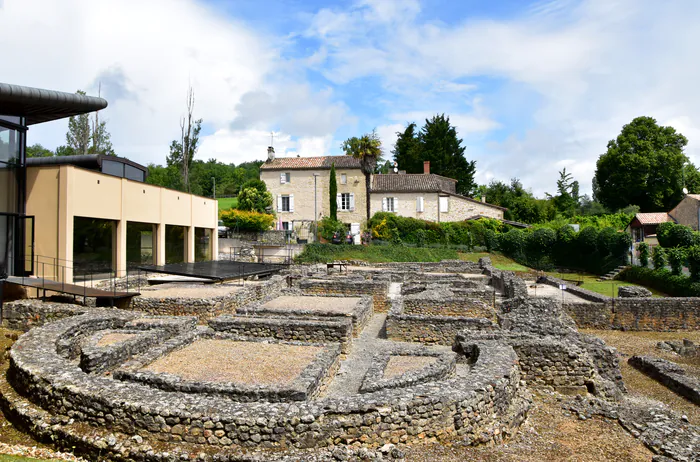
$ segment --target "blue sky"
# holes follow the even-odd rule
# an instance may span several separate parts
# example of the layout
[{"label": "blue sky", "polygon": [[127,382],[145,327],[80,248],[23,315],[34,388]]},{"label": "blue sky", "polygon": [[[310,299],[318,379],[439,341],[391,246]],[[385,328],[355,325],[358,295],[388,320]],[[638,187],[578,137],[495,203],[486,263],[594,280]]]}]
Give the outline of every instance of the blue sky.
[{"label": "blue sky", "polygon": [[[672,125],[690,139],[687,153],[696,164],[700,159],[700,66],[695,45],[700,42],[700,2],[693,0],[546,0],[542,1],[424,0],[351,0],[334,2],[315,0],[105,0],[98,2],[86,0],[5,0],[0,3],[0,37],[9,43],[18,36],[26,37],[22,48],[5,50],[4,63],[22,62],[2,70],[7,82],[71,91],[81,88],[95,95],[99,82],[110,105],[104,112],[117,153],[143,163],[163,163],[170,141],[177,137],[188,84],[192,85],[196,95],[195,115],[204,119],[204,132],[198,157],[236,163],[264,158],[271,132],[275,132],[275,148],[281,156],[338,154],[342,139],[377,129],[389,157],[396,131],[440,112],[449,115],[465,145],[467,158],[477,160],[477,181],[520,179],[538,195],[554,191],[558,171],[566,167],[588,193],[597,158],[624,124],[641,115],[653,116],[663,125]],[[65,142],[65,120],[31,128],[30,140],[53,148]]]}]

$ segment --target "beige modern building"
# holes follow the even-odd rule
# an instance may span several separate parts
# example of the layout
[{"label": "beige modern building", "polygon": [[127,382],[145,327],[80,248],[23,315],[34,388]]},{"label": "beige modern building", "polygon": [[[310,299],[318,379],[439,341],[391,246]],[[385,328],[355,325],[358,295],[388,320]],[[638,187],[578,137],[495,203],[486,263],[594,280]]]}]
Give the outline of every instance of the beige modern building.
[{"label": "beige modern building", "polygon": [[330,206],[329,189],[331,165],[335,165],[337,188],[336,202],[338,206],[338,220],[347,223],[360,223],[366,219],[366,210],[365,177],[361,170],[359,160],[349,156],[300,157],[274,158],[274,151],[269,154],[269,159],[260,168],[260,176],[273,196],[273,206],[278,218],[277,229],[295,229],[303,222],[310,222],[330,215]]},{"label": "beige modern building", "polygon": [[[338,193],[336,199],[338,207],[338,219],[345,224],[366,222],[366,200],[365,177],[361,170],[359,160],[349,156],[302,157],[275,158],[273,150],[269,150],[267,160],[260,168],[261,178],[273,196],[274,206],[278,219],[277,229],[296,229],[297,223],[319,219],[330,214],[329,183],[331,165],[335,164]],[[456,180],[430,173],[430,164],[426,161],[423,174],[409,174],[401,173],[372,175],[371,181],[370,200],[371,215],[381,211],[397,213],[398,215],[432,221],[460,221],[480,216],[503,219],[505,208],[478,201],[456,193]]]},{"label": "beige modern building", "polygon": [[119,278],[138,265],[216,260],[218,253],[217,227],[218,209],[216,200],[145,184],[147,168],[128,160],[109,156],[79,156],[27,159],[27,173],[26,214],[35,218],[35,274],[70,282],[84,274],[102,271],[114,271]]}]

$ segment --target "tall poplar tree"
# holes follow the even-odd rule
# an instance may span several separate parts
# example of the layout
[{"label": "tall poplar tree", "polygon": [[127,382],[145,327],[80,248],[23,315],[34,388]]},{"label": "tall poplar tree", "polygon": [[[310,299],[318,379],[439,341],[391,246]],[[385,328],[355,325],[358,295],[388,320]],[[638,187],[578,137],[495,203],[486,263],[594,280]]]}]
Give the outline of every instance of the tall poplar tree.
[{"label": "tall poplar tree", "polygon": [[337,220],[337,184],[336,173],[334,163],[332,163],[330,171],[329,188],[330,214],[331,220]]}]

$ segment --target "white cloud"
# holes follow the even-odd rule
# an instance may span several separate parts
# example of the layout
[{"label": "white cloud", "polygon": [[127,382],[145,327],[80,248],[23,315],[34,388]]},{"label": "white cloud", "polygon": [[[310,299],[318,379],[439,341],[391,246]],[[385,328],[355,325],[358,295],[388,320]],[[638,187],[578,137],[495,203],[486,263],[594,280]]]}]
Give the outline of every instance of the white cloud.
[{"label": "white cloud", "polygon": [[[562,158],[581,184],[582,192],[589,192],[597,157],[605,151],[607,141],[617,135],[624,124],[641,115],[653,116],[661,123],[672,123],[690,139],[687,152],[694,161],[700,160],[700,94],[697,90],[700,68],[695,44],[700,42],[700,30],[696,26],[700,13],[700,3],[693,0],[670,2],[640,2],[633,0],[540,1],[523,16],[505,20],[468,18],[453,25],[420,21],[420,17],[382,30],[366,24],[357,12],[335,12],[344,19],[329,24],[320,40],[324,49],[326,77],[340,84],[368,77],[379,78],[386,90],[397,93],[397,100],[404,102],[410,96],[415,102],[412,107],[408,104],[388,116],[391,122],[403,122],[436,113],[447,112],[468,144],[468,156],[476,159],[480,177],[506,180],[517,175],[538,194],[553,190]],[[454,98],[438,96],[442,85],[448,88],[453,84],[477,85],[478,91],[483,81],[509,89],[523,115],[513,114],[513,103],[493,89],[480,108],[483,112],[460,110]],[[498,128],[512,131],[505,139],[474,146],[472,134],[488,135]],[[508,122],[503,122],[500,115],[508,115]]]},{"label": "white cloud", "polygon": [[[265,157],[265,133],[274,130],[285,132],[290,137],[331,137],[346,116],[346,107],[334,101],[332,91],[311,89],[297,73],[290,72],[285,61],[279,57],[282,40],[256,31],[239,21],[194,0],[65,0],[58,2],[39,0],[6,0],[0,12],[0,37],[6,43],[16,43],[21,36],[22,46],[5,47],[2,62],[16,64],[3,66],[2,81],[72,92],[80,88],[97,95],[99,81],[110,106],[100,114],[106,121],[117,153],[143,163],[164,161],[171,140],[179,137],[179,119],[184,112],[188,82],[194,87],[196,101],[194,115],[203,118],[207,135],[203,136],[200,156],[247,160]],[[51,148],[65,142],[66,120],[32,127],[28,141],[41,143]],[[265,95],[269,103],[261,107],[247,103],[251,95]],[[228,131],[234,120],[251,122],[236,130]]]}]

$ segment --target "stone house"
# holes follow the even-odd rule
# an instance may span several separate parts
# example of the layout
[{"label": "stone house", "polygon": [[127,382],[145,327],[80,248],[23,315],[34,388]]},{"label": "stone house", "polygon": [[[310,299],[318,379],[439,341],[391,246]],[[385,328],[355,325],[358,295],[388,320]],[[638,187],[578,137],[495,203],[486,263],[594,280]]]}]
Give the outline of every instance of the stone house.
[{"label": "stone house", "polygon": [[268,148],[268,159],[260,168],[260,179],[265,182],[273,197],[273,206],[278,218],[277,229],[292,230],[297,224],[314,221],[330,214],[329,185],[331,164],[335,165],[337,180],[337,189],[338,219],[345,223],[361,223],[366,217],[365,177],[361,170],[359,160],[349,156],[298,157],[275,158],[273,148]]},{"label": "stone house", "polygon": [[663,212],[657,213],[637,213],[630,223],[627,227],[626,230],[631,236],[634,243],[645,242],[651,246],[659,245],[656,237],[656,231],[659,224],[667,222],[674,222],[673,218],[667,213]]},{"label": "stone house", "polygon": [[675,222],[689,227],[695,231],[700,230],[700,194],[687,194],[668,214]]},{"label": "stone house", "polygon": [[[329,186],[331,164],[336,166],[338,219],[344,223],[363,223],[366,219],[366,202],[365,177],[361,170],[359,160],[349,156],[331,156],[275,158],[274,148],[268,148],[268,160],[260,166],[260,176],[273,196],[273,207],[278,217],[277,229],[298,229],[298,224],[330,215]],[[426,161],[424,174],[409,174],[401,173],[372,175],[370,197],[371,214],[381,211],[393,212],[403,216],[433,221],[461,221],[477,215],[503,219],[504,208],[456,194],[456,180],[429,173],[429,162]]]}]

